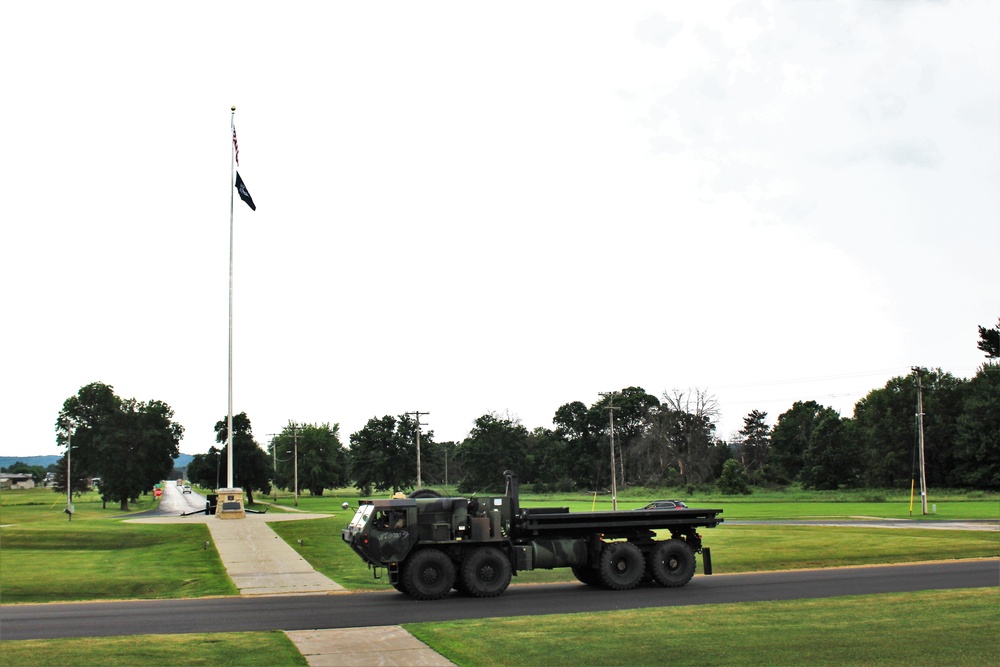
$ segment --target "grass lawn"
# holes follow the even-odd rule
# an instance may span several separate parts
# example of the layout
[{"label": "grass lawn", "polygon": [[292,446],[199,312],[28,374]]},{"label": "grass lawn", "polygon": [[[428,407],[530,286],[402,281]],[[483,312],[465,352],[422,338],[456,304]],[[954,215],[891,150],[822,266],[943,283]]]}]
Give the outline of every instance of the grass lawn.
[{"label": "grass lawn", "polygon": [[[712,548],[713,566],[716,573],[810,568],[1000,556],[1000,533],[993,531],[965,531],[918,529],[886,529],[859,527],[772,526],[768,525],[722,526],[701,531],[706,545]],[[358,590],[391,590],[387,578],[375,581],[372,570],[342,542],[340,531],[344,522],[337,519],[273,523],[271,527],[318,570],[349,589]],[[576,581],[571,571],[564,568],[519,573],[513,580],[515,584]]]},{"label": "grass lawn", "polygon": [[610,612],[484,619],[405,625],[406,629],[459,666],[489,667],[515,664],[526,667],[597,665],[661,666],[790,665],[1000,665],[1000,597],[996,588],[848,597],[828,599],[661,608]]},{"label": "grass lawn", "polygon": [[[96,493],[74,500],[77,509],[72,522],[62,512],[66,500],[45,489],[3,493],[0,505],[0,535],[3,551],[0,561],[4,603],[141,598],[191,597],[236,594],[203,524],[146,525],[122,523],[119,508],[103,509]],[[997,556],[1000,552],[1000,532],[782,526],[739,526],[723,523],[720,527],[702,531],[706,546],[711,546],[716,573]],[[358,499],[344,491],[321,497],[300,497],[299,510],[330,513],[329,519],[271,523],[272,528],[318,570],[350,590],[390,590],[387,578],[374,579],[373,572],[341,541],[340,532],[354,512],[340,508],[345,499],[355,508]],[[819,513],[872,516],[888,507],[889,503],[818,503],[776,502],[721,505],[727,514],[738,507],[756,511],[758,516],[814,516]],[[517,584],[575,580],[568,569],[520,573],[513,581]],[[975,518],[997,518],[998,509],[992,501],[955,502],[951,505],[968,507]],[[526,501],[529,506],[569,504],[577,510],[589,510],[592,501],[541,497]],[[151,496],[140,501],[130,515],[155,505]],[[293,502],[291,497],[278,496],[284,509]]]},{"label": "grass lawn", "polygon": [[75,638],[44,640],[2,641],[0,645],[5,664],[26,667],[60,665],[115,667],[133,667],[137,665],[176,665],[218,667],[258,665],[265,666],[284,666],[307,665],[306,661],[292,642],[280,631],[266,632],[127,636],[123,637]]},{"label": "grass lawn", "polygon": [[[670,608],[409,625],[408,630],[459,665],[661,665],[798,665],[999,664],[1000,652],[995,638],[1000,631],[1000,588],[989,588],[813,600]],[[95,495],[74,499],[77,511],[71,523],[62,512],[66,500],[47,490],[5,492],[0,498],[0,575],[4,603],[16,602],[181,597],[236,594],[221,564],[204,524],[126,524],[117,506],[104,510]],[[846,528],[726,524],[702,531],[717,573],[1000,556],[1000,533],[922,529],[917,521],[913,529]],[[302,665],[306,662],[282,632],[1,641],[0,652],[10,664],[128,665],[158,663],[229,665]],[[353,513],[340,508],[345,499],[356,508],[358,492],[343,491],[322,497],[301,496],[298,510],[331,514],[327,519],[271,523],[271,527],[317,569],[353,591],[391,589],[386,579],[373,580],[371,570],[341,541],[340,532]],[[755,519],[872,516],[904,519],[907,505],[896,500],[867,502],[852,497],[814,501],[786,497],[710,500],[691,504],[724,508],[726,519]],[[955,497],[938,505],[937,519],[1000,519],[1000,506],[995,499]],[[568,506],[577,511],[590,511],[595,499],[525,496],[525,506]],[[568,569],[521,573],[515,583],[573,581]],[[620,509],[634,508],[655,497],[683,497],[678,494],[654,493],[640,499],[621,500]],[[128,515],[156,506],[151,496],[140,501]],[[291,510],[292,497],[279,496],[276,511]],[[610,502],[598,499],[595,509],[610,509]]]},{"label": "grass lawn", "polygon": [[178,524],[158,525],[126,524],[119,521],[75,521],[71,524],[51,523],[5,527],[0,532],[3,553],[0,559],[0,578],[3,582],[2,603],[195,597],[237,594],[237,590],[228,577],[204,524]]},{"label": "grass lawn", "polygon": [[169,524],[157,525],[124,523],[122,519],[156,506],[152,496],[140,500],[130,512],[123,513],[117,505],[104,509],[97,493],[73,499],[76,511],[71,522],[63,511],[66,499],[46,489],[4,492],[0,504],[0,578],[3,604],[36,602],[193,597],[237,594],[237,590],[227,575],[205,524]]}]

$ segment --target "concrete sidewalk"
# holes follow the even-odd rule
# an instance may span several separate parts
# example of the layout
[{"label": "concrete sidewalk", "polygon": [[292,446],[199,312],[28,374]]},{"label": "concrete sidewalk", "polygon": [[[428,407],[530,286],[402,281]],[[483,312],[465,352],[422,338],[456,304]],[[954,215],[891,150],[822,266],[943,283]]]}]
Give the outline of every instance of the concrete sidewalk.
[{"label": "concrete sidewalk", "polygon": [[292,631],[285,632],[312,667],[427,666],[442,667],[455,665],[398,626]]},{"label": "concrete sidewalk", "polygon": [[[317,571],[266,524],[271,522],[292,520],[331,519],[331,515],[298,512],[290,513],[247,514],[244,519],[221,519],[203,514],[187,516],[161,516],[126,520],[138,523],[205,523],[228,574],[243,596],[260,596],[347,593],[343,587]],[[406,666],[439,666],[452,664],[399,626],[323,629],[285,632],[312,667],[367,665]]]},{"label": "concrete sidewalk", "polygon": [[133,520],[144,523],[202,523],[206,524],[228,574],[242,595],[283,595],[345,592],[343,587],[318,572],[268,526],[268,522],[309,519],[330,519],[330,515],[301,513],[291,514],[248,514],[242,519],[220,519],[215,516],[198,515],[186,516],[153,517]]},{"label": "concrete sidewalk", "polygon": [[[224,520],[213,517],[206,522],[217,549],[230,577],[240,590],[241,595],[280,595],[343,592],[345,588],[318,572],[290,546],[273,531],[263,519],[267,515],[248,515],[243,519]],[[294,515],[297,519],[303,515]]]}]

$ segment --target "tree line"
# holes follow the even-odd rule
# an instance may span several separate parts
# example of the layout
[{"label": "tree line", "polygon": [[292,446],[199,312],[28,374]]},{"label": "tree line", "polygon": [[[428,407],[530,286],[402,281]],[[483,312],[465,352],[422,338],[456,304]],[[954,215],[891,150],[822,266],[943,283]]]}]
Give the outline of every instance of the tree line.
[{"label": "tree line", "polygon": [[[796,402],[769,427],[766,411],[750,410],[735,438],[723,439],[716,434],[719,411],[715,397],[703,390],[669,392],[657,397],[634,385],[604,396],[590,405],[574,400],[555,409],[552,428],[527,429],[515,416],[488,413],[477,418],[467,437],[459,442],[436,442],[433,431],[420,432],[420,482],[424,485],[456,485],[461,493],[500,492],[505,468],[514,470],[537,491],[607,491],[614,473],[616,486],[703,488],[712,485],[727,493],[746,493],[754,486],[779,487],[797,482],[807,489],[908,486],[916,474],[917,381],[922,391],[927,485],[1000,491],[1000,321],[995,329],[981,327],[978,345],[988,359],[968,381],[937,369],[916,369],[869,393],[855,405],[853,418],[813,401]],[[249,497],[278,487],[291,490],[297,473],[299,490],[320,496],[326,490],[354,485],[365,494],[406,492],[418,485],[416,422],[408,415],[373,417],[343,445],[338,425],[290,423],[263,447],[255,440],[248,415],[241,413],[233,416],[234,481]],[[95,382],[67,400],[56,427],[61,441],[73,427],[74,472],[80,456],[81,473],[100,474],[105,498],[123,503],[167,475],[182,429],[171,421],[173,412],[164,403],[117,399],[110,387]],[[216,488],[227,479],[225,448],[214,447],[190,461],[186,477],[205,487]],[[215,425],[217,444],[228,441],[225,419]]]}]

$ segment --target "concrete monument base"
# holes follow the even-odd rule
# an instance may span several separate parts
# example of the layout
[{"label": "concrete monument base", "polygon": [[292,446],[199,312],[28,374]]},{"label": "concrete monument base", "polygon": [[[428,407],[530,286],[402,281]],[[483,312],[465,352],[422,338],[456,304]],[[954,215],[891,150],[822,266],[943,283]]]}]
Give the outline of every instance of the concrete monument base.
[{"label": "concrete monument base", "polygon": [[243,498],[243,492],[241,488],[221,488],[217,490],[218,496],[216,511],[216,516],[221,519],[240,519],[245,518],[246,514],[244,509]]}]

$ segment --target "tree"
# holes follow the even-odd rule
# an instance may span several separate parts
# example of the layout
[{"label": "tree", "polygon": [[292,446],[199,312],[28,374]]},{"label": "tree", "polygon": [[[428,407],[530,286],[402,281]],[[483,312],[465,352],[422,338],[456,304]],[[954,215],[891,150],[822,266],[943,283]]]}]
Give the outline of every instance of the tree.
[{"label": "tree", "polygon": [[763,477],[764,471],[769,459],[770,449],[770,428],[766,423],[767,413],[757,410],[752,410],[744,419],[744,426],[739,432],[740,439],[737,445],[739,464],[751,483],[759,483]]},{"label": "tree", "polygon": [[962,412],[958,419],[954,450],[955,467],[951,476],[954,484],[992,491],[1000,491],[1000,364],[987,364],[982,366],[966,387]]},{"label": "tree", "polygon": [[814,401],[795,402],[790,409],[779,416],[771,434],[771,456],[779,474],[789,481],[797,479],[802,469],[804,455],[809,443],[810,437],[820,414],[826,409]]},{"label": "tree", "polygon": [[713,420],[717,413],[717,400],[705,391],[695,390],[687,393],[675,390],[672,394],[665,393],[659,407],[651,410],[649,426],[639,445],[647,458],[655,457],[656,465],[646,467],[647,474],[654,473],[662,479],[671,476],[671,470],[676,471],[676,482],[685,485],[697,485],[714,478],[715,446],[714,434],[716,426]]},{"label": "tree", "polygon": [[[268,447],[272,454],[272,461],[277,460],[275,484],[283,488],[291,488],[294,483],[295,469],[293,453],[297,451],[298,459],[298,483],[300,489],[305,488],[314,496],[321,496],[326,488],[339,488],[348,485],[347,455],[339,440],[339,424],[331,427],[329,423],[300,425],[290,422]],[[275,450],[280,456],[274,456]]]},{"label": "tree", "polygon": [[503,473],[508,469],[516,472],[524,467],[528,436],[528,431],[519,421],[510,417],[502,417],[490,412],[478,418],[468,437],[461,443],[456,454],[462,461],[465,474],[457,489],[461,492],[483,492],[502,491],[505,484]]},{"label": "tree", "polygon": [[[90,490],[90,476],[74,464],[71,465],[72,485],[73,494],[78,497]],[[54,469],[55,477],[54,475],[53,491],[61,495],[65,496],[67,491],[66,482],[66,472],[67,474],[65,455],[57,461],[58,468]],[[74,445],[74,453],[76,449]]]},{"label": "tree", "polygon": [[530,432],[526,441],[530,462],[529,468],[526,472],[526,479],[531,480],[535,492],[572,491],[577,486],[571,475],[567,464],[572,460],[568,452],[570,445],[553,430],[537,427]]},{"label": "tree", "polygon": [[438,442],[426,442],[426,434],[421,431],[421,472],[423,484],[440,485],[450,485],[457,479],[461,478],[462,472],[459,463],[455,458],[454,452],[457,446],[454,441]]},{"label": "tree", "polygon": [[[348,454],[350,477],[356,486],[367,495],[371,489],[396,493],[414,486],[417,478],[416,461],[416,422],[407,415],[401,415],[398,419],[389,415],[370,419],[364,428],[350,436],[350,450]],[[421,454],[426,446],[429,451],[433,449],[433,432],[421,433]]]},{"label": "tree", "polygon": [[954,449],[955,463],[952,479],[955,484],[993,491],[1000,490],[1000,363],[993,362],[1000,357],[1000,319],[995,329],[979,327],[980,341],[977,347],[986,353],[988,361],[983,364],[968,384],[963,398],[962,412],[957,421],[957,430]]},{"label": "tree", "polygon": [[979,350],[983,351],[988,359],[996,359],[1000,358],[1000,318],[998,318],[998,325],[990,330],[982,326],[978,326],[980,340],[977,346]]},{"label": "tree", "polygon": [[121,510],[128,511],[128,502],[137,500],[141,494],[149,491],[172,470],[174,461],[179,455],[179,444],[184,428],[173,421],[174,411],[162,401],[141,402],[134,399],[121,399],[114,394],[113,387],[100,383],[93,383],[80,389],[78,393],[65,401],[56,424],[57,441],[64,446],[72,439],[74,477],[78,471],[100,476],[99,490],[105,501],[119,502]]},{"label": "tree", "polygon": [[[916,417],[917,403],[917,371],[907,376],[891,378],[883,388],[873,390],[855,405],[854,417],[859,455],[864,463],[862,482],[871,487],[904,487],[913,479],[917,457],[918,425]],[[954,465],[954,443],[957,433],[957,422],[962,410],[962,400],[966,382],[938,369],[930,371],[920,370],[924,409],[925,457],[928,485],[946,485]]]},{"label": "tree", "polygon": [[749,495],[751,491],[748,485],[747,477],[741,464],[736,459],[729,459],[724,463],[721,474],[717,483],[718,488],[723,494],[730,495]]},{"label": "tree", "polygon": [[602,443],[602,429],[607,424],[606,413],[602,415],[599,409],[589,408],[579,400],[559,406],[553,417],[554,436],[565,445],[557,446],[553,443],[547,463],[550,468],[547,475],[554,478],[566,477],[578,488],[598,489],[605,485],[610,487],[610,453],[606,445],[606,441]]},{"label": "tree", "polygon": [[[253,492],[265,493],[269,490],[272,478],[272,467],[270,458],[253,438],[251,422],[244,411],[233,416],[233,484],[238,488],[242,488],[246,495],[248,504],[253,504]],[[216,443],[225,444],[228,438],[227,417],[215,423]],[[222,447],[222,456],[219,463],[220,479],[228,481],[228,455]]]},{"label": "tree", "polygon": [[195,454],[187,465],[186,476],[188,480],[204,488],[217,489],[225,482],[226,478],[224,474],[225,456],[225,449],[211,446],[206,454]]},{"label": "tree", "polygon": [[605,445],[610,457],[610,431],[611,421],[608,411],[613,406],[614,418],[614,443],[616,451],[618,482],[622,487],[626,486],[631,476],[626,474],[627,460],[633,458],[626,453],[639,443],[647,427],[650,413],[660,406],[660,401],[640,387],[632,386],[604,396],[592,406],[591,412],[601,414],[604,419],[599,421],[606,436]]},{"label": "tree", "polygon": [[856,450],[847,434],[845,424],[836,411],[827,407],[819,415],[809,438],[809,442],[803,457],[803,464],[800,476],[804,489],[834,490],[846,485],[853,485],[857,482],[858,466]]}]

